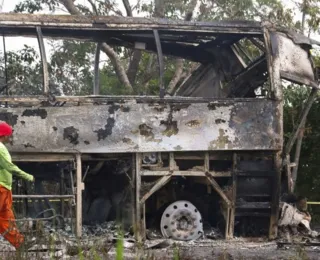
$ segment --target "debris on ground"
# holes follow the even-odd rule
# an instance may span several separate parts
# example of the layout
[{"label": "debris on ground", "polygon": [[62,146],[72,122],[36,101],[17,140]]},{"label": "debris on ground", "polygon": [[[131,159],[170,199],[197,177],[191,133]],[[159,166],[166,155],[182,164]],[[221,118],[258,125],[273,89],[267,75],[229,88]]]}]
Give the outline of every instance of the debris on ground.
[{"label": "debris on ground", "polygon": [[300,243],[304,241],[301,241],[306,237],[315,238],[319,237],[319,233],[316,231],[311,229],[310,226],[311,216],[307,212],[299,210],[298,208],[290,204],[286,203],[282,203],[280,218],[278,223],[279,229],[279,238],[287,241],[284,242],[297,242],[298,239]]},{"label": "debris on ground", "polygon": [[[123,246],[125,259],[135,259],[137,253],[144,255],[154,255],[156,259],[172,259],[174,252],[178,249],[180,254],[192,256],[192,259],[214,259],[219,258],[219,255],[227,253],[235,259],[242,259],[237,257],[242,256],[248,259],[256,259],[255,256],[263,257],[261,259],[280,259],[278,258],[272,258],[274,254],[274,250],[278,250],[276,255],[279,257],[283,255],[283,259],[287,259],[293,255],[296,249],[290,250],[283,250],[288,248],[301,246],[306,248],[310,255],[318,254],[320,250],[320,241],[316,242],[316,239],[309,236],[307,241],[305,236],[301,236],[300,243],[292,243],[277,241],[270,242],[267,238],[235,238],[231,240],[224,240],[221,231],[209,225],[205,227],[203,238],[190,241],[176,241],[172,239],[164,239],[161,235],[160,231],[154,230],[147,230],[147,239],[139,252],[137,251],[136,242],[131,232],[119,233],[120,227],[116,222],[106,222],[99,225],[83,226],[83,237],[79,240],[73,235],[71,223],[66,219],[64,228],[55,228],[50,221],[37,226],[44,228],[40,233],[42,237],[37,237],[37,244],[30,248],[27,253],[28,257],[23,259],[78,259],[79,254],[90,257],[94,251],[99,254],[104,253],[101,259],[105,259],[106,255],[112,258],[116,256],[116,245],[120,240]],[[10,259],[10,254],[16,254],[15,249],[6,241],[0,237],[0,257],[6,256]],[[280,220],[280,225],[293,223],[288,220],[300,219],[294,217],[297,212],[285,204],[287,210]],[[27,227],[30,228],[30,222]]]},{"label": "debris on ground", "polygon": [[204,232],[204,236],[205,238],[217,240],[218,239],[223,239],[223,235],[219,229],[217,228],[210,227],[209,229],[205,229]]}]

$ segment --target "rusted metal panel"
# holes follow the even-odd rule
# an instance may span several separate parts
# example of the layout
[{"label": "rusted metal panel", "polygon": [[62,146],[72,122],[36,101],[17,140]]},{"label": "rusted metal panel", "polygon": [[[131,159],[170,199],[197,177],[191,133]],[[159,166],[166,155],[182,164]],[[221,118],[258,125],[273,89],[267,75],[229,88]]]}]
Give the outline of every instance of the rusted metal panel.
[{"label": "rusted metal panel", "polygon": [[280,59],[280,63],[281,77],[291,81],[312,86],[312,87],[319,88],[318,84],[314,74],[314,69],[311,62],[310,53],[306,48],[300,45],[295,43],[292,39],[283,34],[279,33],[275,33],[273,36],[277,43],[273,43],[273,49],[278,49]]},{"label": "rusted metal panel", "polygon": [[193,103],[175,104],[148,103],[140,104],[133,101],[120,104],[115,103],[111,105],[89,106],[26,108],[9,108],[0,110],[0,120],[4,120],[12,124],[14,128],[13,144],[9,146],[10,151],[21,152],[56,152],[109,153],[144,152],[163,151],[192,151],[215,150],[280,150],[282,147],[280,127],[276,118],[277,102],[260,99],[249,101],[218,101],[210,103]]}]

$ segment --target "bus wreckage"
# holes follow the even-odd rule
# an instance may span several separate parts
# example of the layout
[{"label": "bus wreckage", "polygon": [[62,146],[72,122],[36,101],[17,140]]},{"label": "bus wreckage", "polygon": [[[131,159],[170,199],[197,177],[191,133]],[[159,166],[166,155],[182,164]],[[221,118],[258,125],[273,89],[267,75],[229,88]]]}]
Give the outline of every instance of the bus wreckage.
[{"label": "bus wreckage", "polygon": [[[133,227],[137,241],[144,241],[148,236],[148,230],[159,229],[163,237],[184,241],[200,238],[207,226],[218,227],[227,239],[232,238],[234,234],[251,235],[249,226],[255,225],[254,230],[259,230],[259,235],[268,235],[271,239],[277,236],[280,197],[283,192],[292,191],[292,180],[298,167],[299,155],[293,163],[289,156],[319,88],[317,71],[312,61],[311,49],[319,43],[296,32],[277,27],[267,22],[189,22],[147,18],[50,15],[2,14],[0,18],[0,31],[3,36],[37,37],[42,60],[43,96],[13,96],[2,94],[0,100],[4,105],[0,110],[0,119],[14,126],[14,138],[8,148],[18,166],[36,176],[35,190],[31,192],[25,184],[14,188],[14,199],[25,202],[18,205],[20,216],[36,218],[41,210],[48,210],[42,216],[50,217],[49,209],[53,209],[65,218],[74,219],[73,225],[77,236],[81,237],[82,224],[101,223],[117,219],[121,221],[124,228]],[[156,53],[159,65],[159,96],[99,96],[99,79],[93,83],[93,96],[53,96],[50,91],[48,66],[43,38],[82,40],[141,50]],[[285,146],[283,135],[283,80],[313,88],[301,114],[299,123]],[[197,69],[170,94],[163,81],[165,55],[200,63]],[[59,188],[57,194],[46,194],[45,181],[56,183]],[[255,58],[249,55],[248,46],[255,49]],[[37,198],[45,201],[40,208]],[[50,198],[57,198],[59,203],[51,202]],[[95,67],[96,79],[100,70]]]}]

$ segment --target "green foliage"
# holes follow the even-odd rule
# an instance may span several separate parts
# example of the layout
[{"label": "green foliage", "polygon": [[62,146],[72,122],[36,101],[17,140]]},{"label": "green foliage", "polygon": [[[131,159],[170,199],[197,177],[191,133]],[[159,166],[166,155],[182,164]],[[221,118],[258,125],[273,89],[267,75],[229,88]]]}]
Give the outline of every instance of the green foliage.
[{"label": "green foliage", "polygon": [[120,230],[118,240],[117,238],[116,253],[116,260],[123,260],[124,258],[124,239],[122,230]]},{"label": "green foliage", "polygon": [[[22,49],[16,52],[7,52],[7,69],[8,79],[9,93],[19,95],[37,94],[41,93],[42,85],[42,76],[39,72],[41,71],[41,64],[37,52],[30,46],[25,45]],[[1,73],[4,77],[5,72],[4,70],[5,66],[4,64],[3,55],[1,55]],[[4,85],[4,82],[1,83]]]},{"label": "green foliage", "polygon": [[95,44],[91,43],[75,41],[63,41],[57,44],[53,43],[51,45],[53,52],[49,66],[50,73],[51,79],[57,87],[58,87],[67,95],[88,94],[92,93],[93,79],[93,71],[92,66],[94,58]]},{"label": "green foliage", "polygon": [[[301,155],[300,159],[297,184],[297,193],[307,196],[309,200],[316,201],[320,201],[320,195],[317,191],[320,187],[320,177],[318,173],[318,163],[320,159],[320,148],[319,144],[320,140],[320,105],[318,99],[312,106],[307,119],[301,151]],[[293,130],[294,126],[298,123],[297,120],[302,109],[302,107],[310,92],[311,89],[293,85],[285,89],[284,122],[284,128],[286,141],[289,138]],[[291,156],[292,159],[294,155],[294,148]]]},{"label": "green foliage", "polygon": [[179,248],[178,247],[174,247],[173,254],[173,260],[179,260],[180,259]]},{"label": "green foliage", "polygon": [[299,2],[299,7],[302,13],[303,12],[306,16],[306,21],[308,25],[309,29],[309,31],[314,32],[319,32],[320,14],[320,10],[319,1],[317,0],[302,0],[300,4]]},{"label": "green foliage", "polygon": [[19,3],[15,6],[14,12],[21,13],[25,12],[28,13],[33,13],[37,12],[42,11],[46,8],[44,7],[48,8],[49,11],[54,12],[59,4],[59,1],[53,0],[26,0]]}]

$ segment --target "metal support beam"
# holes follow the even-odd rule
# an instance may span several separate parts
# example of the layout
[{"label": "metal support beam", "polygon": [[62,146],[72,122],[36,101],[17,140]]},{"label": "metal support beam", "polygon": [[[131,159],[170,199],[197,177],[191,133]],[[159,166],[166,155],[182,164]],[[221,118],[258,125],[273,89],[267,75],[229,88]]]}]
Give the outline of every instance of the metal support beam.
[{"label": "metal support beam", "polygon": [[75,157],[71,154],[67,154],[47,153],[25,153],[21,152],[17,153],[16,152],[12,152],[12,161],[17,162],[62,162],[73,161]]},{"label": "metal support beam", "polygon": [[[176,176],[189,176],[202,177],[206,177],[206,176],[205,172],[201,171],[173,171],[171,172],[167,170],[142,170],[141,172],[141,176],[169,176],[167,175]],[[232,175],[230,171],[219,172],[211,171],[206,173],[213,177],[231,177]]]},{"label": "metal support beam", "polygon": [[204,170],[206,174],[209,173],[210,169],[210,160],[209,153],[207,152],[205,152],[204,157]]},{"label": "metal support beam", "polygon": [[273,193],[272,194],[271,213],[269,231],[269,239],[274,239],[277,237],[278,231],[278,227],[279,209],[280,191],[281,183],[282,161],[281,152],[277,152],[274,158],[274,166],[277,171],[275,175],[273,176],[272,181],[273,179],[272,185],[272,189]]},{"label": "metal support beam", "polygon": [[227,207],[226,221],[225,232],[225,237],[226,239],[230,239],[231,238],[229,234],[230,230],[231,214],[231,207],[229,204]]},{"label": "metal support beam", "polygon": [[[283,144],[283,92],[281,78],[280,73],[281,65],[278,48],[276,47],[275,38],[271,31],[269,31],[268,24],[267,22],[263,27],[264,38],[266,50],[268,66],[268,72],[270,83],[270,92],[269,97],[279,101],[277,108],[277,119],[279,127],[279,132],[281,135],[279,143]],[[274,175],[272,185],[273,194],[272,195],[272,201],[270,222],[269,229],[269,239],[276,239],[278,230],[279,207],[280,193],[281,183],[282,161],[282,150],[276,153],[274,160],[274,168],[276,172]]]},{"label": "metal support beam", "polygon": [[[132,155],[131,162],[132,160],[132,165],[130,177],[131,177],[130,183],[131,189],[130,188],[131,201],[132,215],[131,214],[132,222],[132,226],[135,227],[136,222],[137,224],[136,213],[136,203],[135,205],[136,199],[136,154],[133,153]],[[136,235],[136,230],[134,230],[134,234]]]},{"label": "metal support beam", "polygon": [[[64,195],[65,188],[64,177],[64,171],[65,170],[61,169],[60,182],[60,194],[61,196]],[[60,201],[60,211],[62,216],[64,217],[65,213],[65,202],[62,198]]]},{"label": "metal support beam", "polygon": [[237,188],[237,176],[236,172],[237,166],[237,155],[235,152],[233,155],[233,160],[232,183],[232,198],[230,210],[229,219],[229,227],[228,232],[227,239],[229,239],[233,238],[234,234],[234,233],[235,213]]},{"label": "metal support beam", "polygon": [[95,54],[94,71],[94,82],[93,95],[99,95],[100,93],[100,75],[99,70],[100,58],[100,54],[102,43],[100,42],[98,42],[96,48]]},{"label": "metal support beam", "polygon": [[140,201],[140,204],[143,205],[150,196],[151,196],[157,191],[169,182],[171,178],[170,174],[169,176],[164,176],[158,180],[154,186],[144,195]]},{"label": "metal support beam", "polygon": [[38,41],[40,52],[42,62],[43,80],[43,92],[46,96],[49,92],[49,76],[47,60],[46,55],[44,42],[42,32],[41,27],[37,26],[36,28]]},{"label": "metal support beam", "polygon": [[[5,84],[4,88],[1,89],[1,93],[5,87],[6,93],[7,96],[9,94],[8,89],[9,91],[8,87],[9,89],[8,82],[8,76],[7,63],[7,59],[6,44],[5,37],[3,34],[3,46],[4,62],[5,78]],[[6,101],[6,103],[6,108],[8,105]]]},{"label": "metal support beam", "polygon": [[84,185],[82,182],[82,169],[81,154],[77,154],[76,157],[76,235],[77,237],[81,237],[82,235],[82,190],[84,189]]},{"label": "metal support beam", "polygon": [[208,180],[214,189],[220,196],[225,202],[228,206],[228,208],[231,204],[231,201],[229,199],[225,194],[217,182],[208,174],[206,174],[206,176]]},{"label": "metal support beam", "polygon": [[75,197],[72,195],[35,195],[29,194],[31,195],[12,195],[13,199],[27,199],[25,198],[32,199],[49,199],[47,198],[54,199],[71,199]]},{"label": "metal support beam", "polygon": [[155,40],[156,45],[157,53],[159,68],[159,82],[160,94],[160,98],[163,98],[165,93],[164,88],[163,78],[164,68],[164,62],[163,55],[160,38],[158,31],[159,30],[153,30],[153,32]]},{"label": "metal support beam", "polygon": [[142,241],[143,234],[141,222],[142,217],[141,216],[141,206],[140,202],[141,182],[141,177],[140,173],[141,167],[141,155],[140,153],[136,153],[136,164],[135,162],[136,169],[135,174],[136,174],[135,178],[136,182],[135,184],[136,188],[135,205],[135,209],[136,215],[135,220],[136,218],[135,227],[135,231],[136,241],[140,244]]}]

